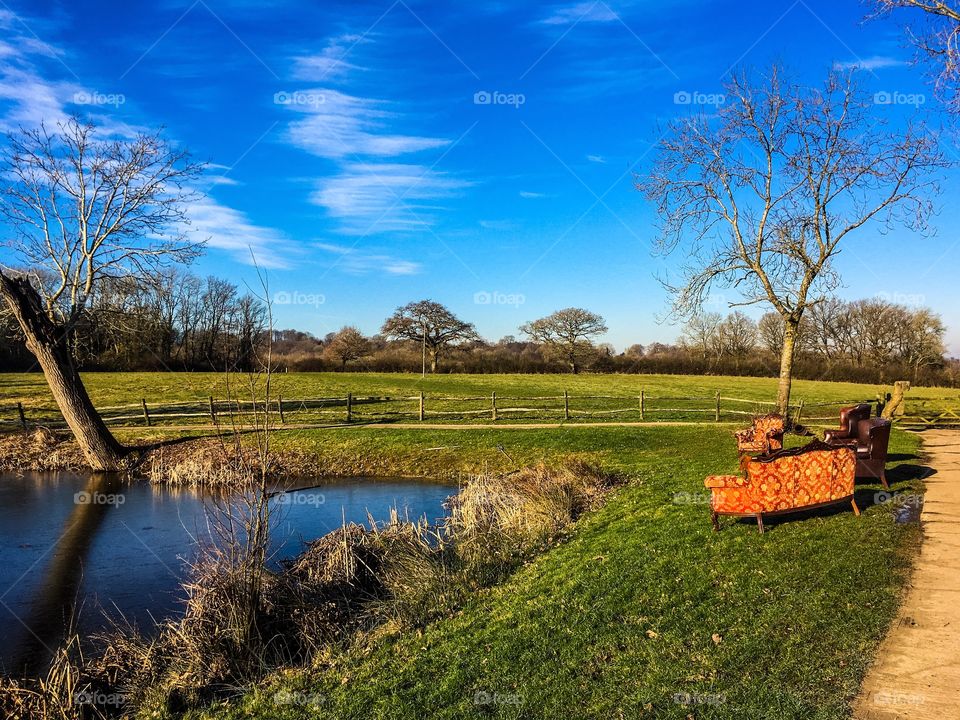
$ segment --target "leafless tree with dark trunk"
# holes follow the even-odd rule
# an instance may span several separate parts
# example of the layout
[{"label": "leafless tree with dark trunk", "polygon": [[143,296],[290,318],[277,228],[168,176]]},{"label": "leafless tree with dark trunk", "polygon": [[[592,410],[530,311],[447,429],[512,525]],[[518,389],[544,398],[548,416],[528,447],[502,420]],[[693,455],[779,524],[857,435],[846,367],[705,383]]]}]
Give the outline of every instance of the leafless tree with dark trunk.
[{"label": "leafless tree with dark trunk", "polygon": [[594,355],[596,351],[592,339],[608,330],[604,320],[600,315],[581,308],[567,308],[555,312],[546,317],[525,324],[519,329],[536,342],[543,344],[550,354],[556,355],[564,360],[573,374],[578,373],[586,359]]},{"label": "leafless tree with dark trunk", "polygon": [[158,133],[129,139],[103,138],[94,126],[71,118],[52,133],[45,127],[11,133],[0,157],[0,169],[4,185],[0,199],[0,215],[6,222],[8,244],[17,268],[0,268],[0,292],[44,373],[57,404],[92,469],[109,471],[119,468],[125,451],[105,426],[89,398],[71,354],[71,341],[77,324],[102,280],[124,277],[146,278],[173,262],[190,261],[201,249],[186,239],[182,231],[185,221],[184,208],[191,195],[189,185],[202,169],[185,151],[170,148]]},{"label": "leafless tree with dark trunk", "polygon": [[638,177],[637,186],[656,205],[661,221],[658,249],[665,254],[681,248],[684,256],[679,279],[663,279],[673,294],[673,313],[686,317],[702,308],[714,284],[738,290],[743,299],[730,305],[770,304],[784,323],[777,404],[780,412],[788,413],[794,354],[799,325],[806,311],[841,284],[834,260],[856,233],[880,232],[896,223],[922,230],[931,211],[937,172],[946,166],[935,137],[915,122],[895,130],[888,127],[870,98],[856,82],[854,71],[831,71],[822,87],[804,86],[787,79],[781,67],[775,66],[763,79],[739,71],[726,85],[726,102],[714,116],[696,115],[674,121],[660,140],[658,158],[647,177]]},{"label": "leafless tree with dark trunk", "polygon": [[429,354],[431,371],[437,373],[442,352],[450,345],[477,338],[477,334],[473,325],[462,321],[443,305],[430,300],[413,302],[397,309],[393,315],[384,322],[381,332],[388,337],[414,341],[421,343],[425,354]]}]

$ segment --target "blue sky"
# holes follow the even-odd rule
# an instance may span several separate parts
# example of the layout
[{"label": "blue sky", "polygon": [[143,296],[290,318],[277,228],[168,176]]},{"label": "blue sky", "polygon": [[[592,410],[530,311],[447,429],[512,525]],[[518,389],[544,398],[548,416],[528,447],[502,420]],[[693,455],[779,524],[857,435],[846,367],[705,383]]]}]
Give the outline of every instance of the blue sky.
[{"label": "blue sky", "polygon": [[[611,328],[606,340],[617,346],[675,339],[677,328],[660,322],[668,301],[656,278],[678,261],[652,255],[653,210],[633,187],[633,174],[648,168],[661,125],[714,98],[731,68],[783,62],[804,79],[819,81],[833,64],[858,63],[871,91],[925,97],[920,113],[937,107],[921,69],[912,66],[896,21],[862,22],[869,7],[852,0],[824,2],[565,2],[554,3],[306,2],[299,0],[162,0],[150,3],[79,0],[43,3],[0,0],[0,126],[7,128],[82,112],[121,132],[164,125],[168,136],[212,164],[199,188],[205,195],[191,210],[194,230],[210,247],[194,269],[256,286],[250,248],[269,273],[277,324],[322,335],[349,323],[373,334],[395,306],[426,297],[445,303],[490,339],[516,333],[520,323],[570,305],[601,312]],[[852,240],[840,261],[846,298],[875,296],[930,305],[946,318],[950,351],[960,354],[957,213],[946,191],[932,238],[899,232],[881,236],[871,227]],[[896,117],[919,111],[909,104],[881,107]]]}]

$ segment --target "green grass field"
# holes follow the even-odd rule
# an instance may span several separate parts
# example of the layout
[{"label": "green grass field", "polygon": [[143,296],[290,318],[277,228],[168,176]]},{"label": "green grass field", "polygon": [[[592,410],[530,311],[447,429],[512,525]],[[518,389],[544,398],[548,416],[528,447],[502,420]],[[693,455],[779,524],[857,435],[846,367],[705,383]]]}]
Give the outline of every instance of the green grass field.
[{"label": "green grass field", "polygon": [[[721,533],[712,533],[702,480],[706,474],[736,470],[736,452],[726,427],[638,427],[634,428],[580,427],[546,430],[473,430],[421,431],[386,429],[362,433],[381,453],[410,453],[409,462],[434,443],[457,448],[453,455],[511,466],[495,446],[502,443],[517,464],[577,454],[630,478],[602,509],[580,521],[563,541],[515,573],[505,583],[472,599],[462,610],[423,629],[333,653],[312,672],[285,673],[236,702],[191,716],[207,718],[420,718],[424,717],[581,718],[844,718],[877,645],[893,615],[919,535],[917,525],[896,525],[890,504],[877,504],[879,486],[859,485],[857,498],[866,511],[857,519],[847,508],[791,517],[759,535],[754,523],[727,520]],[[896,432],[892,447],[894,490],[917,491],[918,437]],[[280,443],[303,447],[339,446],[355,430],[282,432]]]},{"label": "green grass field", "polygon": [[[714,395],[719,391],[724,399],[722,420],[734,422],[752,413],[767,411],[776,394],[777,380],[769,378],[656,375],[443,375],[423,377],[407,374],[331,373],[290,373],[273,377],[273,397],[283,396],[289,423],[341,422],[346,414],[342,405],[318,410],[297,411],[296,401],[311,398],[343,398],[348,392],[359,398],[374,396],[392,400],[367,405],[360,399],[354,407],[354,420],[417,421],[419,392],[425,393],[427,422],[491,422],[491,393],[498,394],[499,422],[563,421],[563,392],[569,392],[571,421],[641,421],[638,399],[642,391],[647,399],[645,421],[706,420],[714,419]],[[208,397],[250,399],[251,393],[246,376],[209,373],[89,373],[84,376],[91,397],[98,408],[132,407],[114,413],[128,418],[117,424],[142,425],[138,404],[144,398],[153,409],[155,423],[205,423]],[[22,402],[31,421],[52,422],[59,416],[41,374],[0,374],[0,424],[9,425],[16,421],[15,402]],[[794,384],[793,403],[805,402],[804,417],[825,417],[836,413],[836,407],[817,408],[815,404],[870,400],[889,389],[881,386],[801,380]],[[916,387],[908,396],[909,411],[960,406],[960,390]],[[195,419],[163,418],[158,409],[178,403],[194,403]],[[452,397],[470,399],[453,401]]]}]

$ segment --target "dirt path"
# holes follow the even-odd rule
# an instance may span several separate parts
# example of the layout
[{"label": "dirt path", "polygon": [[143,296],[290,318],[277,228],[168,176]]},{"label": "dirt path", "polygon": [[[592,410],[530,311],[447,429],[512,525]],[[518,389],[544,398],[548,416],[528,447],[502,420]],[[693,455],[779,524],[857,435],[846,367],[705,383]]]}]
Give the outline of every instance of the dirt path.
[{"label": "dirt path", "polygon": [[930,458],[929,464],[937,472],[926,480],[927,489],[922,512],[924,539],[905,602],[881,646],[876,662],[868,674],[854,708],[854,720],[942,720],[960,718],[960,431],[938,430],[923,432],[924,447]]},{"label": "dirt path", "polygon": [[[725,421],[718,423],[706,423],[694,421],[601,422],[509,423],[491,423],[469,424],[465,423],[397,422],[368,422],[356,421],[349,424],[345,423],[303,424],[294,423],[280,424],[273,422],[272,431],[311,429],[401,429],[440,430],[513,430],[556,429],[570,429],[600,427],[631,427],[644,428],[711,425],[717,427],[740,427],[743,423]],[[214,431],[214,427],[210,423],[193,425],[155,425],[149,428],[153,431],[195,431],[199,430]],[[111,426],[111,430],[129,431],[143,431],[143,426]],[[225,424],[220,428],[225,432],[230,432],[230,425]]]}]

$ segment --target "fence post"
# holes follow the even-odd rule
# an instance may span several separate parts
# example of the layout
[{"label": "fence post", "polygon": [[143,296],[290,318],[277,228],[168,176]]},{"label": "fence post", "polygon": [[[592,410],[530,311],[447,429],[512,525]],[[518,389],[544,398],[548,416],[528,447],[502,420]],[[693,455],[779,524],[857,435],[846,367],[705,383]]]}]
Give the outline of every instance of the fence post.
[{"label": "fence post", "polygon": [[721,422],[721,395],[719,389],[716,393],[716,422]]},{"label": "fence post", "polygon": [[285,418],[284,414],[283,407],[282,395],[278,395],[278,413],[280,418],[281,424],[285,424]]},{"label": "fence post", "polygon": [[214,400],[213,396],[209,396],[209,408],[212,422],[216,425],[217,423],[217,417]]},{"label": "fence post", "polygon": [[641,389],[640,398],[640,417],[641,421],[645,420],[645,391]]},{"label": "fence post", "polygon": [[352,393],[348,393],[346,399],[346,422],[352,422],[352,403],[353,399],[352,397]]},{"label": "fence post", "polygon": [[423,391],[420,391],[419,396],[419,421],[423,422],[425,415],[425,397]]},{"label": "fence post", "polygon": [[144,420],[147,427],[151,427],[151,420],[145,399],[141,399]]},{"label": "fence post", "polygon": [[804,405],[804,400],[802,397],[799,402],[797,411],[794,423],[795,424],[799,425],[800,423]]},{"label": "fence post", "polygon": [[21,426],[24,431],[28,430],[27,429],[27,424],[23,407],[22,402],[18,402],[17,405],[18,413]]},{"label": "fence post", "polygon": [[569,394],[567,390],[564,390],[564,396],[563,394],[564,402],[564,419],[568,421],[570,417],[569,410]]},{"label": "fence post", "polygon": [[495,390],[492,394],[492,406],[491,411],[492,415],[491,416],[493,421],[497,421],[497,398]]}]

